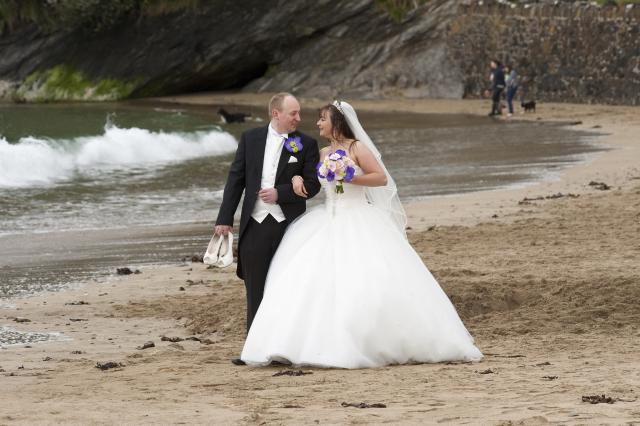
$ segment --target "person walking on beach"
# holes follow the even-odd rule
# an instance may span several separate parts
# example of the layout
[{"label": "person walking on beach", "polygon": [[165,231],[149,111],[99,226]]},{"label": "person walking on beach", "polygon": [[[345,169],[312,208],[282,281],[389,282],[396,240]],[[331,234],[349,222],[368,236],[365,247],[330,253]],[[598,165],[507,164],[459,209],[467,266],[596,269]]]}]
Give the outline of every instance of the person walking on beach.
[{"label": "person walking on beach", "polygon": [[[419,362],[480,361],[483,357],[446,294],[407,240],[406,229],[407,218],[399,198],[397,186],[385,166],[379,151],[362,126],[354,109],[348,102],[336,101],[321,108],[317,124],[320,136],[327,139],[329,146],[320,150],[322,161],[317,170],[325,196],[325,202],[299,217],[288,229],[271,263],[263,299],[246,340],[240,359],[252,366],[266,366],[275,363],[334,368],[368,368]],[[304,178],[294,180],[294,191],[304,195]]]},{"label": "person walking on beach", "polygon": [[513,65],[509,64],[505,67],[506,83],[506,99],[508,107],[508,113],[507,117],[511,117],[514,113],[513,106],[513,100],[517,92],[519,83],[519,77]]},{"label": "person walking on beach", "polygon": [[492,71],[490,78],[492,85],[492,107],[491,112],[487,115],[491,116],[500,115],[500,103],[501,95],[505,87],[505,77],[502,65],[499,61],[494,59],[490,62],[490,66]]},{"label": "person walking on beach", "polygon": [[[288,225],[306,210],[306,199],[313,197],[320,191],[320,185],[316,172],[316,166],[319,161],[319,148],[316,140],[296,130],[300,120],[300,104],[294,96],[288,93],[280,93],[273,96],[269,103],[270,122],[267,126],[251,129],[242,134],[230,169],[216,223],[215,230],[216,235],[228,235],[233,225],[234,215],[243,193],[244,197],[239,228],[237,276],[245,281],[247,304],[247,331],[249,330],[263,297],[265,282],[271,261]],[[294,176],[303,181],[306,192],[298,196],[293,189]],[[237,365],[244,365],[238,357],[231,361]]]}]

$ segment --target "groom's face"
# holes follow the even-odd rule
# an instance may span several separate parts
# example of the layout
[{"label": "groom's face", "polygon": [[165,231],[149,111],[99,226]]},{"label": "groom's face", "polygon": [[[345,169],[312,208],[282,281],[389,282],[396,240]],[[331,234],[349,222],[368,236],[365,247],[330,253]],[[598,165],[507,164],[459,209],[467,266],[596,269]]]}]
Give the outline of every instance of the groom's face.
[{"label": "groom's face", "polygon": [[295,97],[288,96],[283,100],[282,111],[274,110],[274,116],[275,124],[279,128],[275,129],[282,133],[290,133],[296,130],[301,120],[300,115],[300,106]]}]

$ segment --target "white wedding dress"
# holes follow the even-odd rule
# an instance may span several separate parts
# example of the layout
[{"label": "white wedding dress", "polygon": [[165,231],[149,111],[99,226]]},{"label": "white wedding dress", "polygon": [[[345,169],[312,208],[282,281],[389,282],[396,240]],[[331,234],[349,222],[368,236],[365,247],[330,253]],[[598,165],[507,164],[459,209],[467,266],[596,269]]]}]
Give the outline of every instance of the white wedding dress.
[{"label": "white wedding dress", "polygon": [[461,360],[480,360],[482,356],[448,298],[415,251],[385,212],[369,204],[362,186],[344,183],[344,194],[335,194],[335,185],[321,179],[326,198],[325,204],[312,209],[290,225],[272,261],[266,282],[264,297],[250,329],[241,357],[248,365],[267,365],[272,361],[289,362],[293,364],[323,367],[360,368],[419,362],[435,362]]}]

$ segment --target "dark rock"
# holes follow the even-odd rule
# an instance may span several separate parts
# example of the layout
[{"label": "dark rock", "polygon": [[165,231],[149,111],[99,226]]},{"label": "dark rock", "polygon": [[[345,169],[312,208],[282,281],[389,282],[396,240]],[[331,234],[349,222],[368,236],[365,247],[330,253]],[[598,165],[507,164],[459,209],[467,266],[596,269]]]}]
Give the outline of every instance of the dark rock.
[{"label": "dark rock", "polygon": [[603,182],[590,181],[588,185],[594,187],[594,189],[601,190],[610,190],[611,188],[612,187]]},{"label": "dark rock", "polygon": [[150,341],[146,342],[142,345],[137,347],[137,348],[135,349],[142,350],[155,347],[155,345],[153,341]]},{"label": "dark rock", "polygon": [[358,403],[352,403],[342,402],[341,405],[343,407],[352,407],[364,409],[367,408],[386,408],[388,407],[384,404],[380,403],[376,403],[370,404],[362,402]]},{"label": "dark rock", "polygon": [[179,289],[179,291],[185,291],[186,289],[184,287],[180,286]]},{"label": "dark rock", "polygon": [[72,354],[83,354],[84,352],[80,350],[75,350],[70,353]]},{"label": "dark rock", "polygon": [[496,373],[494,371],[490,369],[486,369],[486,370],[479,371],[475,371],[479,374],[492,374]]},{"label": "dark rock", "polygon": [[614,399],[610,397],[606,397],[605,394],[601,394],[603,395],[598,395],[582,396],[582,402],[588,402],[592,404],[596,404],[603,403],[612,404],[616,401]]},{"label": "dark rock", "polygon": [[73,322],[77,322],[88,321],[88,319],[82,318],[69,318],[69,320]]},{"label": "dark rock", "polygon": [[88,305],[91,303],[81,300],[80,301],[68,302],[64,304],[66,305]]},{"label": "dark rock", "polygon": [[203,255],[195,255],[188,257],[184,257],[180,260],[182,260],[182,262],[187,262],[189,261],[193,263],[203,263]]},{"label": "dark rock", "polygon": [[48,355],[47,357],[43,358],[43,361],[49,361],[53,359],[54,358],[49,357]]},{"label": "dark rock", "polygon": [[578,194],[568,193],[566,194],[560,193],[550,195],[546,196],[539,196],[534,198],[530,198],[526,197],[519,201],[518,204],[521,205],[526,205],[531,204],[532,201],[535,201],[549,199],[555,199],[567,197],[570,198],[578,198],[579,196]]},{"label": "dark rock", "polygon": [[185,340],[184,338],[178,337],[173,337],[161,336],[161,341],[175,342],[179,342]]},{"label": "dark rock", "polygon": [[138,270],[132,270],[128,267],[123,267],[121,268],[117,268],[117,274],[120,275],[140,274],[142,272]]},{"label": "dark rock", "polygon": [[272,375],[273,377],[284,376],[301,376],[306,375],[313,374],[313,372],[300,370],[282,370]]},{"label": "dark rock", "polygon": [[565,194],[561,193],[556,193],[558,194],[553,194],[545,197],[545,199],[554,199],[567,197],[570,198],[577,198],[580,196],[577,194],[569,193]]},{"label": "dark rock", "polygon": [[486,353],[483,355],[488,356],[489,356],[501,358],[523,358],[526,356],[524,355],[517,354],[511,355],[505,355],[490,353]]},{"label": "dark rock", "polygon": [[558,379],[558,376],[553,376],[547,375],[542,377],[543,379],[551,381],[554,380]]},{"label": "dark rock", "polygon": [[97,362],[95,367],[103,371],[115,368],[124,367],[122,363],[110,361],[103,363]]},{"label": "dark rock", "polygon": [[31,320],[27,318],[23,318],[17,317],[15,319],[14,317],[14,322],[21,323],[26,323],[31,322]]}]

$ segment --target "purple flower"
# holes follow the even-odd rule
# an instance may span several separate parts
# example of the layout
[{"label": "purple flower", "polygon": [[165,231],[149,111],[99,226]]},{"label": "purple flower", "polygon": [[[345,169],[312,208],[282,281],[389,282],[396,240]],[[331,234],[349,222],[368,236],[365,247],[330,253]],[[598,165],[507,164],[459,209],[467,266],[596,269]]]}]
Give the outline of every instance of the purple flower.
[{"label": "purple flower", "polygon": [[333,171],[329,170],[327,174],[326,178],[328,182],[332,182],[335,178],[335,173]]},{"label": "purple flower", "polygon": [[324,163],[323,162],[319,162],[316,166],[316,168],[317,176],[321,178],[325,178],[325,176],[321,174],[320,168],[321,169]]},{"label": "purple flower", "polygon": [[291,153],[296,153],[300,152],[303,148],[303,144],[301,142],[301,138],[298,136],[294,136],[296,137],[290,136],[292,137],[288,137],[284,142],[284,145],[287,150]]},{"label": "purple flower", "polygon": [[346,173],[344,179],[345,182],[351,182],[355,174],[355,168],[350,166],[348,166],[345,171]]},{"label": "purple flower", "polygon": [[342,157],[346,156],[346,152],[343,150],[340,149],[335,151],[336,154],[340,155],[340,157]]}]

